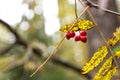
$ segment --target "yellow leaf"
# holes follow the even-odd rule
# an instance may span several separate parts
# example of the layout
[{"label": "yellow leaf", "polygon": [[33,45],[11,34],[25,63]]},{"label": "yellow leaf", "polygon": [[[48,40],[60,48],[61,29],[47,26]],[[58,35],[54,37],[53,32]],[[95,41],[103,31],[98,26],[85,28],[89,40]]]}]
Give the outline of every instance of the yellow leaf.
[{"label": "yellow leaf", "polygon": [[111,67],[112,65],[112,60],[113,62],[112,57],[109,57],[102,66],[97,73],[93,79],[94,80],[101,80],[106,73]]},{"label": "yellow leaf", "polygon": [[77,23],[79,27],[80,30],[88,30],[94,27],[94,26],[93,22],[92,22],[88,20],[82,20]]},{"label": "yellow leaf", "polygon": [[67,32],[71,26],[71,24],[67,24],[69,25],[62,26],[62,29],[61,27],[60,31],[65,32]]},{"label": "yellow leaf", "polygon": [[119,58],[120,58],[120,50],[119,50],[115,52],[115,56]]},{"label": "yellow leaf", "polygon": [[115,30],[117,31],[112,34],[115,36],[115,37],[120,39],[120,27]]},{"label": "yellow leaf", "polygon": [[68,24],[64,26],[61,27],[60,31],[64,32],[71,31],[77,31],[84,30],[88,30],[94,27],[94,23],[88,20],[79,20],[81,21],[77,21],[73,26],[73,22],[72,24]]},{"label": "yellow leaf", "polygon": [[105,76],[102,76],[104,77],[100,80],[110,80],[116,72],[116,69],[118,68],[114,67],[113,68],[109,70]]},{"label": "yellow leaf", "polygon": [[97,51],[98,52],[95,52],[93,56],[89,61],[88,63],[85,63],[87,64],[83,67],[82,71],[83,70],[82,74],[85,74],[89,72],[95,68],[95,67],[99,65],[100,61],[101,63],[107,54],[108,52],[108,51],[106,46],[104,46],[100,47]]},{"label": "yellow leaf", "polygon": [[113,37],[109,39],[107,43],[111,46],[114,46],[119,40],[120,39],[115,37],[114,39]]},{"label": "yellow leaf", "polygon": [[116,43],[117,45],[117,43],[120,39],[120,27],[115,30],[117,31],[113,33],[113,37],[109,39],[107,43],[112,46],[114,46]]}]

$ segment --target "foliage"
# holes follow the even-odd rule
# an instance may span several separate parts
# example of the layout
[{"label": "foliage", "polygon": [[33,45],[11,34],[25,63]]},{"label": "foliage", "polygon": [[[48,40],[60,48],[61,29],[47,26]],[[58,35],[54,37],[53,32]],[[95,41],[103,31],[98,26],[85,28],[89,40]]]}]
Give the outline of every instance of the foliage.
[{"label": "foliage", "polygon": [[112,65],[112,61],[113,63],[112,58],[113,57],[109,57],[103,64],[102,66],[96,74],[93,80],[99,80],[103,78],[111,67]]},{"label": "foliage", "polygon": [[63,26],[60,30],[60,31],[65,32],[66,32],[69,31],[67,32],[72,31],[77,31],[84,30],[88,30],[94,27],[94,26],[93,22],[92,22],[88,20],[79,20],[81,21],[77,21],[71,30],[71,28],[70,27],[74,24],[70,24]]},{"label": "foliage", "polygon": [[109,39],[107,43],[112,46],[114,46],[120,39],[120,28],[118,28],[117,27],[116,32],[113,33],[113,37]]},{"label": "foliage", "polygon": [[92,70],[97,66],[98,66],[101,61],[103,61],[103,60],[108,53],[107,47],[105,46],[103,46],[96,51],[98,52],[95,52],[93,56],[88,63],[85,63],[87,64],[83,67],[82,71],[83,69],[83,74],[87,73]]},{"label": "foliage", "polygon": [[[120,58],[120,50],[119,49],[113,54],[115,55],[110,57],[103,63],[102,68],[101,66],[98,72],[95,76],[93,80],[110,80],[115,73],[117,68],[117,64],[114,68],[112,64],[113,60],[113,57],[116,56],[118,58]],[[83,74],[87,73],[91,70],[92,70],[98,65],[99,65],[100,62],[103,61],[103,57],[104,59],[108,52],[107,46],[102,46],[102,48],[101,48],[96,52],[95,52],[93,56],[88,63],[85,63],[87,64],[83,67],[82,71],[83,69]],[[120,40],[120,28],[119,26],[113,34],[113,37],[115,38],[110,38],[108,41],[108,45],[113,46],[119,42]],[[101,51],[103,51],[104,54],[103,55]],[[98,60],[98,62],[96,61]],[[97,60],[96,59],[97,57]]]}]

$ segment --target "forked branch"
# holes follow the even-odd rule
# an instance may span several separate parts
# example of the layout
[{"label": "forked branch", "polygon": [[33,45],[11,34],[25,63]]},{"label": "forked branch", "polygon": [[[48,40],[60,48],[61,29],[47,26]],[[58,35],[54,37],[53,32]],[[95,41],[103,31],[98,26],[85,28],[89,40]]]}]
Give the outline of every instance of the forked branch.
[{"label": "forked branch", "polygon": [[86,2],[86,6],[87,5],[94,8],[103,10],[105,12],[119,16],[120,16],[120,13],[107,9],[103,8],[89,0],[86,0],[85,4]]}]

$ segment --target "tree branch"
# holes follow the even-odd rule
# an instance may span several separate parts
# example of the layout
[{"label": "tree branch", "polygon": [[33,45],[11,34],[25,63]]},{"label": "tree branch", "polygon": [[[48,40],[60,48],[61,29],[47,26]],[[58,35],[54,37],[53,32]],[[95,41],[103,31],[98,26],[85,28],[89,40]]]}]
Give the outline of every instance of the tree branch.
[{"label": "tree branch", "polygon": [[[10,46],[1,52],[0,54],[7,52],[15,46],[15,44],[19,44],[24,46],[26,49],[28,47],[28,43],[24,40],[23,40],[19,34],[18,35],[17,31],[14,30],[9,24],[4,21],[0,19],[0,23],[4,25],[4,27],[10,31],[10,32],[14,34],[16,39],[15,43],[14,43]],[[36,53],[34,54],[41,56],[42,51],[36,48],[31,49],[34,50],[32,51]]]},{"label": "tree branch", "polygon": [[105,12],[109,13],[120,16],[120,13],[107,9],[103,8],[89,0],[86,0],[85,4],[86,2],[86,6],[87,5],[94,8],[103,10]]},{"label": "tree branch", "polygon": [[76,67],[77,66],[74,66],[69,63],[56,58],[52,58],[52,60],[51,58],[52,62],[57,63],[55,64],[61,65],[74,71],[77,72],[77,73],[86,77],[90,80],[91,78],[90,74],[85,74],[87,75],[81,74],[80,73],[83,71],[81,69]]},{"label": "tree branch", "polygon": [[9,24],[4,21],[0,19],[0,23],[4,25],[4,27],[8,29],[8,30],[14,34],[16,39],[19,39],[20,37],[17,32],[13,29],[12,28]]},{"label": "tree branch", "polygon": [[15,43],[12,44],[8,47],[5,49],[1,51],[0,50],[0,55],[8,52],[13,48],[15,48],[13,47],[17,44]]},{"label": "tree branch", "polygon": [[[24,40],[23,40],[19,34],[16,32],[18,31],[16,31],[8,24],[4,21],[0,19],[0,23],[3,23],[1,24],[6,25],[4,26],[14,34],[16,38],[16,42],[14,43],[24,46],[26,48],[27,48],[29,44]],[[82,70],[79,68],[78,68],[67,62],[64,62],[59,59],[57,59],[53,57],[51,60],[55,63],[63,66],[64,67],[68,68],[82,75],[82,74],[81,73]],[[42,51],[39,49],[32,47],[32,52],[33,50],[34,54],[38,55],[40,57],[44,57],[42,55]],[[84,76],[88,78],[89,80],[91,78],[90,74],[86,74],[84,75],[82,76]],[[9,49],[6,49],[6,51],[7,51],[13,48],[13,47]],[[11,46],[12,46],[12,45],[11,44]]]}]

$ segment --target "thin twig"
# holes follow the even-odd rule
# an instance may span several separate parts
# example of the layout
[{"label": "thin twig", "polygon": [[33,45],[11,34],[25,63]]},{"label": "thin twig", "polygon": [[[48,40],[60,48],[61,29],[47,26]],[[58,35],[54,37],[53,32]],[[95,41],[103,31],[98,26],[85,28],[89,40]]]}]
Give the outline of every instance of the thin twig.
[{"label": "thin twig", "polygon": [[89,0],[85,0],[88,2],[85,3],[89,6],[94,8],[103,10],[105,12],[109,13],[120,16],[120,13],[107,9],[103,8]]},{"label": "thin twig", "polygon": [[77,11],[77,7],[76,0],[74,0],[75,4],[75,12],[76,20],[78,18]]},{"label": "thin twig", "polygon": [[62,39],[55,48],[50,54],[46,60],[33,72],[30,76],[31,77],[37,73],[37,72],[43,68],[43,67],[48,61],[56,52],[56,51],[61,44],[62,44],[64,39],[66,38],[64,36]]},{"label": "thin twig", "polygon": [[[36,74],[39,70],[41,70],[48,61],[56,52],[56,51],[60,46],[60,44],[61,46],[65,38],[65,35],[60,41],[53,51],[52,51],[46,60],[33,72],[30,76],[31,77]],[[69,29],[70,31],[74,26],[75,24],[83,14],[84,14],[89,7],[88,5],[82,12],[79,17],[79,18],[77,18]]]}]

